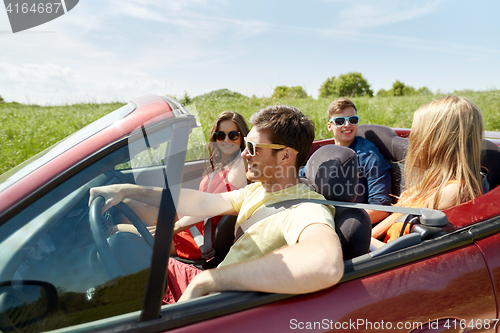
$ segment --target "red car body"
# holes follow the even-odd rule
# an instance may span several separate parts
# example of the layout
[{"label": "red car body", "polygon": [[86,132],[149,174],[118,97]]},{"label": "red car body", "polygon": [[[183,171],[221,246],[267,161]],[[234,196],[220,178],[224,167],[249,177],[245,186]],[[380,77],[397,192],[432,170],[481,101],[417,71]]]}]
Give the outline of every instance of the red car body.
[{"label": "red car body", "polygon": [[[194,118],[179,104],[172,100],[154,96],[146,96],[134,101],[111,116],[80,132],[75,137],[46,153],[46,161],[39,158],[0,178],[0,329],[7,331],[44,331],[51,330],[87,332],[131,331],[158,332],[278,332],[302,330],[318,331],[377,332],[499,331],[500,237],[500,185],[474,200],[444,211],[451,225],[445,235],[370,259],[346,261],[344,276],[339,284],[318,292],[302,295],[289,295],[246,292],[230,292],[218,293],[183,303],[164,306],[160,304],[165,277],[163,268],[168,257],[168,244],[157,248],[158,236],[154,248],[144,250],[134,247],[144,258],[145,266],[138,265],[123,277],[112,279],[107,276],[101,252],[95,247],[88,225],[88,187],[123,181],[143,183],[142,177],[156,170],[167,170],[172,197],[176,200],[175,187],[181,182],[180,177],[190,178],[195,184],[203,169],[201,161],[184,162],[189,131],[197,126]],[[11,286],[15,280],[26,289],[28,280],[36,280],[54,285],[57,289],[57,306],[42,315],[25,313],[26,318],[13,318],[28,296]],[[116,164],[131,162],[142,153],[132,154],[134,144],[146,146],[148,152],[155,149],[154,136],[166,138],[166,156],[160,163],[122,169]],[[119,257],[123,247],[117,247],[116,257],[125,270],[137,261],[129,254]],[[315,142],[313,150],[334,141],[324,140]],[[409,130],[397,129],[396,133],[403,138],[409,136]],[[498,145],[500,135],[488,133]],[[9,297],[16,299],[15,306],[5,301]],[[67,279],[74,279],[75,291]],[[122,160],[128,153],[131,160]],[[165,230],[165,240],[171,235]],[[172,228],[173,220],[165,228]],[[69,301],[80,301],[78,306]],[[135,282],[139,275],[142,283]]]}]

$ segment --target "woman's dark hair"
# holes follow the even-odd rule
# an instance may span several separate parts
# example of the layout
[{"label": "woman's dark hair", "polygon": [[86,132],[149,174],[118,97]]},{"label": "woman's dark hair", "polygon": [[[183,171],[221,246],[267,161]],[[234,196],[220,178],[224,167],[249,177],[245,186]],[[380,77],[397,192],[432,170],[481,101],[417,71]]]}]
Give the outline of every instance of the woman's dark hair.
[{"label": "woman's dark hair", "polygon": [[[227,120],[233,121],[236,125],[240,134],[240,138],[246,137],[249,131],[247,124],[243,116],[236,112],[228,110],[221,113],[216,119],[210,131],[209,138],[209,146],[210,161],[211,171],[216,169],[223,168],[228,161],[223,161],[220,151],[216,144],[216,141],[214,137],[220,123]],[[245,148],[245,144],[242,138],[240,146],[240,151],[243,151]]]}]

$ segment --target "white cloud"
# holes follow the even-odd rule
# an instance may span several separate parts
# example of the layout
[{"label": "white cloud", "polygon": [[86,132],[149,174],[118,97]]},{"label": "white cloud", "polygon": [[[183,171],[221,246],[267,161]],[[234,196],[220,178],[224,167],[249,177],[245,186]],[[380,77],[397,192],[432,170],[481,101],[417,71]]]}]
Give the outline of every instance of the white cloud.
[{"label": "white cloud", "polygon": [[55,64],[27,64],[20,66],[4,63],[0,63],[0,70],[3,74],[0,78],[0,87],[2,87],[2,96],[9,101],[13,100],[24,103],[42,104],[70,104],[80,102],[109,102],[118,101],[125,102],[141,95],[150,93],[165,94],[166,88],[166,82],[160,80],[145,72],[128,70],[118,73],[112,70],[99,68],[82,70],[59,66]]},{"label": "white cloud", "polygon": [[13,100],[28,103],[38,103],[38,101],[47,102],[58,90],[65,90],[75,84],[75,72],[70,68],[66,66],[60,66],[52,63],[40,64],[25,64],[20,66],[6,63],[0,63],[0,71],[3,75],[0,76],[0,87],[2,87],[2,96],[7,100]]},{"label": "white cloud", "polygon": [[403,1],[397,0],[364,0],[360,1],[334,1],[337,2],[342,2],[347,4],[347,8],[340,10],[338,28],[348,28],[350,29],[374,27],[388,25],[399,22],[408,20],[431,13],[437,10],[443,2],[448,0],[407,0]]},{"label": "white cloud", "polygon": [[[407,51],[418,55],[420,50],[431,50],[438,55],[470,60],[499,58],[495,43],[474,45],[476,40],[451,42],[425,38],[415,29],[411,30],[414,37],[376,33],[369,28],[407,21],[427,15],[441,9],[444,0],[378,0],[329,0],[332,13],[328,28],[308,19],[292,21],[265,19],[266,15],[227,14],[226,6],[234,10],[235,4],[226,0],[171,0],[167,1],[147,0],[110,0],[104,1],[88,0],[80,3],[66,15],[23,34],[0,34],[0,93],[5,99],[24,102],[28,99],[40,103],[65,103],[93,101],[126,101],[146,93],[181,95],[185,91],[193,95],[224,87],[238,89],[244,93],[252,86],[250,93],[271,90],[277,83],[281,84],[310,82],[311,59],[320,59],[316,52],[329,52],[337,40],[364,46],[368,52],[381,49]],[[288,39],[295,51],[286,55],[287,64],[280,65],[280,48],[276,46],[276,52],[265,57],[259,51],[260,47],[285,45]],[[355,67],[368,60],[359,57],[353,62],[337,58],[316,66],[326,68],[336,66],[342,71],[349,66]],[[311,58],[304,51],[303,45],[308,45]],[[0,27],[5,23],[0,14]],[[317,48],[308,43],[315,40]],[[313,1],[310,10],[315,10]]]},{"label": "white cloud", "polygon": [[0,63],[0,70],[3,74],[3,80],[18,81],[23,80],[36,81],[67,80],[74,76],[74,71],[68,67],[63,67],[53,64],[26,64],[22,66],[11,65],[4,63]]}]

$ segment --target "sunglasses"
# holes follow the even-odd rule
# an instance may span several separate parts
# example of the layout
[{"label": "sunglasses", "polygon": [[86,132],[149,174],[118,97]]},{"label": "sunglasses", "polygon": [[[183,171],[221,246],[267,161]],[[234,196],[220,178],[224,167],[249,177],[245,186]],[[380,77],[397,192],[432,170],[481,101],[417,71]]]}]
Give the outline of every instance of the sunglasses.
[{"label": "sunglasses", "polygon": [[359,116],[357,115],[352,115],[354,116],[342,117],[343,116],[333,118],[329,120],[330,124],[332,121],[336,126],[340,126],[344,125],[347,120],[351,125],[357,125],[359,122]]},{"label": "sunglasses", "polygon": [[[224,141],[226,137],[226,132],[222,131],[216,131],[214,134],[214,139],[217,141]],[[235,141],[238,140],[240,136],[240,132],[236,131],[230,131],[227,135],[231,141]]]},{"label": "sunglasses", "polygon": [[[266,148],[277,149],[282,149],[287,148],[287,146],[279,144],[275,144],[257,143],[250,141],[245,137],[244,139],[246,148],[251,156],[255,156],[255,153],[256,147]],[[294,154],[298,154],[298,151],[293,148],[290,148],[293,150]]]}]

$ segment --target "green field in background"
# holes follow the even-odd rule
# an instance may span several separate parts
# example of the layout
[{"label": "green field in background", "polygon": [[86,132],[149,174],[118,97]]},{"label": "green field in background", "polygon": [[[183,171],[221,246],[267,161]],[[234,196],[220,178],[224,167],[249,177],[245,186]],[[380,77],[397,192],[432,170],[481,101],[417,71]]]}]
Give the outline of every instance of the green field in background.
[{"label": "green field in background", "polygon": [[[0,175],[27,159],[51,146],[76,131],[123,105],[123,103],[97,104],[82,104],[62,106],[50,106],[24,105],[16,103],[0,103]],[[332,99],[314,99],[309,97],[300,99],[274,99],[267,97],[247,97],[237,94],[214,94],[210,93],[193,98],[193,103],[186,107],[196,115],[206,136],[211,125],[220,112],[227,110],[232,110],[240,113],[248,120],[251,114],[262,108],[277,104],[286,104],[295,106],[316,123],[316,139],[330,138],[330,134],[326,129],[326,109]],[[358,109],[360,117],[360,124],[378,124],[391,127],[410,128],[414,111],[422,105],[442,95],[426,95],[424,96],[377,97],[364,97],[352,98]],[[463,96],[473,100],[482,110],[485,122],[485,129],[489,131],[500,131],[500,90],[480,92],[466,91],[453,93],[454,95]]]}]

